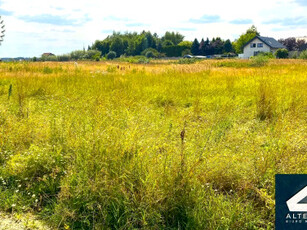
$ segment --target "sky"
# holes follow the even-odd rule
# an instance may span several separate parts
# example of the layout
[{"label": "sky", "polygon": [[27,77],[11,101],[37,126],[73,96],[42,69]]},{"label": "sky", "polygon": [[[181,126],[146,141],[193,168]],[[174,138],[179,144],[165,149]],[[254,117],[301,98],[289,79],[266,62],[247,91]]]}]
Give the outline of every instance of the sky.
[{"label": "sky", "polygon": [[242,0],[217,0],[213,1],[203,0],[190,0],[186,1],[170,0],[155,0],[151,1],[143,0],[51,0],[0,0],[0,14],[5,26],[5,36],[0,48],[0,57],[40,57],[42,53],[49,52],[58,55],[85,48],[96,40],[102,40],[114,32],[140,32],[144,30],[154,32],[161,36],[167,31],[176,31],[184,35],[186,40],[217,37],[224,39],[235,40],[251,26],[255,25],[262,36],[267,36],[276,38],[299,37],[307,36],[307,0],[260,0],[256,1]]}]

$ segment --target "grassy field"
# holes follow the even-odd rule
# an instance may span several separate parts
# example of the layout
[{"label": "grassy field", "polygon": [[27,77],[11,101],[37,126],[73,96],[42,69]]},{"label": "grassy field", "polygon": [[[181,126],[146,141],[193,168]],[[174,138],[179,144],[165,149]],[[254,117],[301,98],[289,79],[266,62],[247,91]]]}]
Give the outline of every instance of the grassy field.
[{"label": "grassy field", "polygon": [[251,61],[227,60],[215,61],[211,60],[188,64],[163,61],[150,64],[136,64],[109,62],[57,63],[0,63],[0,210],[12,213],[22,213],[33,212],[48,220],[53,227],[64,229],[274,229],[274,174],[279,173],[307,173],[307,62],[295,60],[273,60],[266,63],[258,63]]}]

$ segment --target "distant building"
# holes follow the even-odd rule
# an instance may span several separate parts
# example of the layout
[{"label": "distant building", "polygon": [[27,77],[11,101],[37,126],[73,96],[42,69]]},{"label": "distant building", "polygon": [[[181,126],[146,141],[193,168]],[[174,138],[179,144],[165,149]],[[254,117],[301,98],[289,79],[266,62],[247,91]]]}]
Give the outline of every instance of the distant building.
[{"label": "distant building", "polygon": [[242,58],[247,59],[253,56],[256,56],[258,53],[263,52],[269,52],[274,53],[277,49],[282,48],[287,48],[273,38],[270,37],[256,36],[254,38],[247,42],[244,46],[243,51],[243,55],[241,55]]},{"label": "distant building", "polygon": [[51,53],[43,53],[42,56],[47,57],[51,56],[55,56],[55,54]]}]

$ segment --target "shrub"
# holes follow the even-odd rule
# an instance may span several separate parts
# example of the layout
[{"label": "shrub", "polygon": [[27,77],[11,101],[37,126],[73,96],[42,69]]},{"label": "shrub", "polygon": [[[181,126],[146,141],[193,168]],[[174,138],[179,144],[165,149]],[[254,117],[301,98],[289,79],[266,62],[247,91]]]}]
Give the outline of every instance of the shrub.
[{"label": "shrub", "polygon": [[41,61],[58,61],[57,56],[42,56],[41,59]]},{"label": "shrub", "polygon": [[276,58],[278,58],[283,59],[288,57],[288,50],[286,49],[278,49],[275,53]]},{"label": "shrub", "polygon": [[272,54],[274,53],[268,52],[260,52],[260,54],[259,52],[257,56],[261,56],[266,57],[272,59],[276,57]]},{"label": "shrub", "polygon": [[175,45],[173,46],[167,46],[162,48],[162,52],[163,52],[167,55],[165,56],[172,57],[179,57],[181,56],[183,51],[189,49],[188,47],[184,46]]},{"label": "shrub", "polygon": [[160,54],[156,49],[152,48],[148,48],[141,52],[141,55],[146,56],[146,55],[148,52],[152,52],[153,56],[151,57],[160,57]]},{"label": "shrub", "polygon": [[182,56],[189,55],[191,55],[191,50],[190,49],[186,49],[182,51]]},{"label": "shrub", "polygon": [[98,61],[101,55],[101,52],[97,50],[90,50],[85,53],[83,58],[86,59],[97,60],[98,58]]},{"label": "shrub", "polygon": [[307,50],[306,50],[302,52],[301,53],[299,56],[300,59],[307,59]]},{"label": "shrub", "polygon": [[180,60],[179,58],[178,64],[191,64],[196,63],[197,59],[193,58],[188,58],[190,59],[185,58],[181,58]]},{"label": "shrub", "polygon": [[154,56],[153,52],[152,51],[148,51],[145,56],[148,58],[153,58]]},{"label": "shrub", "polygon": [[70,59],[70,55],[66,54],[68,55],[59,55],[58,57],[58,61],[63,62],[71,60]]},{"label": "shrub", "polygon": [[254,67],[258,67],[263,66],[268,63],[269,59],[268,57],[261,55],[257,55],[259,56],[255,56],[251,58],[250,62],[250,66]]},{"label": "shrub", "polygon": [[137,63],[142,64],[146,64],[150,62],[150,60],[148,58],[144,57],[140,57],[137,62]]},{"label": "shrub", "polygon": [[77,50],[70,53],[70,55],[72,60],[80,60],[84,58],[85,52],[86,51],[81,50]]},{"label": "shrub", "polygon": [[291,51],[290,53],[289,51],[289,56],[287,57],[294,59],[300,58],[299,57],[299,52],[297,51]]},{"label": "shrub", "polygon": [[116,58],[116,53],[117,52],[111,51],[107,54],[106,58],[110,60],[111,60],[115,58]]}]

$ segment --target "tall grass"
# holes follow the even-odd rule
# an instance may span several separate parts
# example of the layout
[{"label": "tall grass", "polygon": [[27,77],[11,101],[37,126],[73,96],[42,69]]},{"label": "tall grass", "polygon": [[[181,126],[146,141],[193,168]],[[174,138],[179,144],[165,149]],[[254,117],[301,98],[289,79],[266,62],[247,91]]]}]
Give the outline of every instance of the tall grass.
[{"label": "tall grass", "polygon": [[300,60],[294,61],[273,60],[265,65],[255,66],[246,65],[246,61],[219,61],[207,60],[192,64],[168,64],[164,61],[146,65],[127,63],[79,63],[77,68],[73,63],[0,63],[0,209],[12,212],[35,212],[48,220],[55,228],[80,229],[272,229],[274,225],[274,174],[279,173],[306,173],[306,127],[307,87],[306,62]]}]

